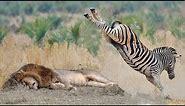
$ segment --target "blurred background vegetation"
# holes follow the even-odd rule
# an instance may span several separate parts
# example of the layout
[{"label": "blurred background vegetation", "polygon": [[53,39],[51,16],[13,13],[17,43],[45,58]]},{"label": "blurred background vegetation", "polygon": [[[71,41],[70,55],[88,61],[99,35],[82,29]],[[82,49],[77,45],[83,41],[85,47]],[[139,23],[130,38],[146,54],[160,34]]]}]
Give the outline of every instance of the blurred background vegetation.
[{"label": "blurred background vegetation", "polygon": [[121,22],[131,26],[138,36],[146,36],[154,45],[156,42],[156,38],[155,34],[157,30],[164,30],[169,31],[178,39],[185,39],[185,20],[184,16],[185,2],[183,1],[0,1],[0,43],[2,43],[4,38],[11,32],[18,34],[19,33],[23,33],[32,39],[34,43],[40,47],[43,47],[46,42],[51,46],[56,43],[58,44],[62,43],[67,42],[69,47],[70,44],[74,44],[78,46],[87,48],[91,54],[96,55],[99,48],[101,38],[100,34],[96,28],[89,22],[83,17],[83,13],[87,11],[88,8],[93,7],[97,8],[101,12],[102,16],[107,22],[107,24],[111,24],[112,21],[116,20],[120,20]]}]

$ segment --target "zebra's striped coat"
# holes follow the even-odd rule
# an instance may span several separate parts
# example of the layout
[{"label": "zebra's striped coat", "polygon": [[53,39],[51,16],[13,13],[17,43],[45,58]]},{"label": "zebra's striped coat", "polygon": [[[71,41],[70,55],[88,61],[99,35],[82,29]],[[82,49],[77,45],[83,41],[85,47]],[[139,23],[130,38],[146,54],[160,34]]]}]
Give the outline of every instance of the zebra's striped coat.
[{"label": "zebra's striped coat", "polygon": [[[161,72],[165,69],[167,69],[165,65],[166,64],[167,64],[166,60],[172,60],[173,65],[171,66],[174,66],[175,62],[175,57],[172,52],[167,52],[163,50],[160,50],[163,48],[157,48],[152,51],[153,50],[149,50],[145,45],[144,46],[132,29],[128,26],[118,21],[113,22],[111,27],[106,25],[105,22],[98,14],[95,10],[96,9],[90,9],[92,15],[86,14],[84,14],[85,17],[91,21],[96,24],[96,26],[104,32],[109,39],[110,43],[115,47],[116,47],[122,57],[128,65],[137,71],[144,74],[146,77],[148,81],[149,81],[157,87],[163,92],[163,87],[160,81],[160,76]],[[169,72],[168,74],[175,73],[173,72],[174,67],[172,67]],[[169,78],[173,79],[174,77],[172,76]]]}]

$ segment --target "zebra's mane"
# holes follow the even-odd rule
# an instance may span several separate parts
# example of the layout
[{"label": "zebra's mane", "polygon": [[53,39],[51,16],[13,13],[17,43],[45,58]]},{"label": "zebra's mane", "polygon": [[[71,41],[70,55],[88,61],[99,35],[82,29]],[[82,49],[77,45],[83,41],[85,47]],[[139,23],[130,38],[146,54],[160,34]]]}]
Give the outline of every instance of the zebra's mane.
[{"label": "zebra's mane", "polygon": [[176,50],[174,48],[165,46],[163,47],[154,48],[152,51],[158,53],[166,52],[170,52],[174,54],[175,52],[176,54]]},{"label": "zebra's mane", "polygon": [[154,48],[153,51],[163,50],[162,51],[169,49],[167,48],[169,47],[164,46],[166,47],[162,47]]}]

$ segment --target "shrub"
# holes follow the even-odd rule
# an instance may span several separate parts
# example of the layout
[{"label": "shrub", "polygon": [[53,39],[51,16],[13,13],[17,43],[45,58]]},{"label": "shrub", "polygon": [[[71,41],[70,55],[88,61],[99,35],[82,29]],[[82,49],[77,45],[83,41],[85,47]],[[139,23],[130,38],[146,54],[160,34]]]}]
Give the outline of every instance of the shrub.
[{"label": "shrub", "polygon": [[80,36],[80,28],[81,22],[79,20],[76,24],[75,22],[75,25],[71,27],[71,31],[70,31],[72,39],[71,41],[75,43],[77,45],[79,44],[77,43]]},{"label": "shrub", "polygon": [[79,12],[79,11],[81,8],[81,3],[78,1],[70,1],[66,2],[63,2],[66,4],[62,6],[65,6],[63,8],[69,12],[74,13]]},{"label": "shrub", "polygon": [[61,23],[62,19],[60,19],[64,17],[59,17],[54,15],[52,16],[48,16],[48,20],[51,25],[49,25],[53,28],[51,29],[56,29]]},{"label": "shrub", "polygon": [[8,31],[6,30],[4,29],[6,28],[0,28],[0,42],[1,44],[3,40],[6,35],[7,35]]},{"label": "shrub", "polygon": [[38,6],[37,10],[41,12],[48,12],[52,11],[54,6],[54,5],[52,4],[56,2],[47,1],[43,1],[45,2],[40,2]]},{"label": "shrub", "polygon": [[61,29],[60,29],[53,31],[50,33],[49,32],[49,36],[48,40],[47,40],[51,47],[54,43],[62,43],[66,41],[67,41],[67,42],[69,46],[69,39],[68,41],[69,37],[69,31],[66,30],[68,29],[63,28]]},{"label": "shrub", "polygon": [[81,29],[80,36],[78,40],[78,45],[82,46],[88,49],[89,52],[94,55],[97,55],[97,51],[99,50],[100,40],[102,35],[100,33],[99,34],[97,29],[92,23],[88,23],[90,22],[86,20],[87,21],[84,21],[81,25]]},{"label": "shrub", "polygon": [[41,44],[43,39],[45,36],[47,31],[57,28],[61,21],[60,18],[59,18],[55,16],[48,16],[50,17],[46,18],[41,17],[36,19],[35,22],[29,23],[27,23],[23,24],[21,30],[24,32],[38,44],[40,45]]},{"label": "shrub", "polygon": [[174,35],[178,38],[180,39],[185,37],[185,31],[183,29],[185,21],[185,19],[181,16],[169,16],[166,21],[169,23],[167,25],[170,30],[173,34]]}]

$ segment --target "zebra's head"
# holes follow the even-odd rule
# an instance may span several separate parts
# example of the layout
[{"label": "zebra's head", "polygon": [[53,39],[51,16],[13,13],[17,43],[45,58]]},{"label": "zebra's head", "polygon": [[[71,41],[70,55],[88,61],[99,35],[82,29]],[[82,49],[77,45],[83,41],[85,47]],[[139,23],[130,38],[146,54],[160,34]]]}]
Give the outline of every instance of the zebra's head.
[{"label": "zebra's head", "polygon": [[181,57],[182,55],[181,54],[177,54],[176,50],[174,48],[170,47],[169,48],[170,52],[177,58]]},{"label": "zebra's head", "polygon": [[168,49],[173,55],[174,56],[173,59],[172,58],[169,62],[169,65],[166,69],[168,73],[169,79],[171,79],[175,78],[174,67],[175,67],[176,59],[177,58],[181,57],[181,55],[179,54],[177,54],[176,50],[174,48],[170,47],[168,47]]},{"label": "zebra's head", "polygon": [[166,70],[168,74],[169,79],[173,80],[171,79],[175,78],[174,67],[175,67],[175,63],[171,64],[168,68],[167,66]]}]

